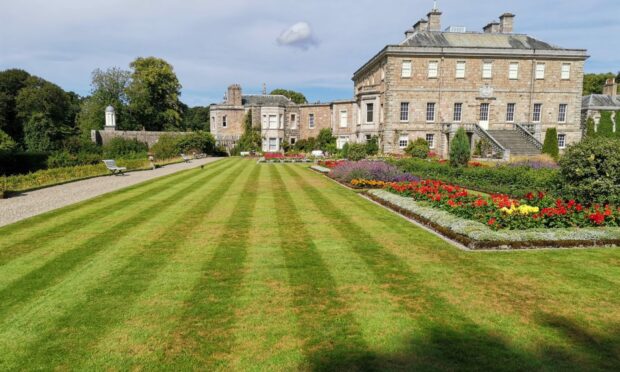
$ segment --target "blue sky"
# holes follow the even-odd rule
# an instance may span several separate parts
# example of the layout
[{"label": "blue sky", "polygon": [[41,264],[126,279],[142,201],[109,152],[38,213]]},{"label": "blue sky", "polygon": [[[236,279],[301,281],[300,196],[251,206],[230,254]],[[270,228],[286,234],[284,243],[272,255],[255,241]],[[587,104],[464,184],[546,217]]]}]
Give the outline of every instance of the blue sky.
[{"label": "blue sky", "polygon": [[[182,100],[190,105],[207,105],[221,100],[227,86],[232,83],[242,84],[245,93],[260,93],[264,82],[269,90],[280,87],[301,91],[312,101],[352,97],[352,73],[387,44],[399,43],[403,38],[403,32],[432,9],[432,0],[140,0],[3,0],[0,9],[0,69],[21,68],[83,95],[89,94],[90,72],[96,68],[119,67],[126,68],[136,56],[155,56],[163,58],[173,65],[183,87]],[[468,2],[460,0],[438,0],[439,8],[443,11],[442,26],[461,25],[476,31],[507,10],[516,14],[515,30],[566,48],[587,48],[591,57],[586,66],[586,72],[620,71],[620,0],[480,0]]]}]

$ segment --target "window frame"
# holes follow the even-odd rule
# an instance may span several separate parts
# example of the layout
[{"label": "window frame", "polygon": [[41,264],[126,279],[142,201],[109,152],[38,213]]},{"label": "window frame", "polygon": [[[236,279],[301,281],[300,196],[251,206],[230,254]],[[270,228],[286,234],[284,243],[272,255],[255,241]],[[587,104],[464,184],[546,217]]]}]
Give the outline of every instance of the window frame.
[{"label": "window frame", "polygon": [[[466,77],[466,61],[458,61],[456,62],[455,71],[455,78],[458,79],[465,79]],[[458,68],[461,67],[462,65],[462,68]]]},{"label": "window frame", "polygon": [[[537,62],[535,68],[535,80],[543,80],[545,79],[546,71],[546,63],[542,62]],[[539,67],[543,67],[541,68],[539,70]]]},{"label": "window frame", "polygon": [[[436,119],[436,103],[434,102],[427,102],[426,113],[426,122],[429,123],[434,123]],[[431,114],[431,116],[428,115]],[[430,120],[429,118],[430,116]]]},{"label": "window frame", "polygon": [[433,133],[427,133],[425,136],[425,140],[426,140],[429,147],[429,149],[435,149],[435,134]]},{"label": "window frame", "polygon": [[[428,62],[428,70],[427,74],[429,79],[437,79],[439,75],[439,61],[437,60],[431,60],[429,61]],[[435,66],[432,69],[431,66]]]},{"label": "window frame", "polygon": [[[562,63],[561,70],[561,80],[570,80],[571,78],[572,63]],[[565,67],[568,67],[567,71],[565,71]]]},{"label": "window frame", "polygon": [[[348,126],[348,110],[344,109],[345,110],[339,110],[339,127],[342,128],[347,128]],[[344,124],[343,121],[343,113],[344,115]]]},{"label": "window frame", "polygon": [[[482,79],[492,79],[493,77],[493,62],[491,61],[483,61],[482,70]],[[490,74],[487,76],[485,76],[486,71],[487,72]],[[488,72],[487,70],[486,66],[489,66]]]},{"label": "window frame", "polygon": [[[413,64],[412,60],[403,60],[401,66],[401,78],[411,78],[413,74]],[[408,65],[408,69],[405,68],[406,65]],[[408,74],[406,74],[406,71],[408,71]]]},{"label": "window frame", "polygon": [[568,104],[564,103],[560,103],[558,107],[558,123],[564,124],[567,123],[568,111]]},{"label": "window frame", "polygon": [[[510,62],[509,65],[508,79],[511,80],[519,80],[519,76],[520,64],[519,62]],[[515,66],[517,67],[513,70],[512,67]],[[513,75],[514,72],[514,77]]]},{"label": "window frame", "polygon": [[[453,122],[459,123],[462,122],[463,104],[462,102],[456,102],[455,104],[454,102],[453,113]],[[458,120],[457,117],[457,111],[458,113]],[[458,111],[457,109],[458,106]]]},{"label": "window frame", "polygon": [[227,115],[223,115],[222,117],[222,121],[221,124],[222,128],[227,128]]},{"label": "window frame", "polygon": [[313,113],[309,113],[308,120],[309,129],[315,129],[316,125],[315,120],[315,114]]},{"label": "window frame", "polygon": [[516,104],[517,103],[507,103],[506,114],[506,122],[510,123],[514,123],[515,122]]},{"label": "window frame", "polygon": [[560,133],[557,135],[558,147],[560,149],[565,149],[566,147],[566,134],[562,133]]},{"label": "window frame", "polygon": [[[405,149],[408,147],[409,143],[409,136],[407,135],[400,135],[398,144],[400,149]],[[404,142],[404,146],[403,144]]]},{"label": "window frame", "polygon": [[533,105],[532,112],[532,122],[535,123],[540,123],[542,120],[542,103],[536,103]]},{"label": "window frame", "polygon": [[[486,102],[482,102],[481,104],[480,102],[479,113],[479,122],[489,122],[490,116],[490,103]],[[483,117],[483,113],[484,113],[486,117],[484,120]],[[486,107],[486,110],[483,111],[483,107]]]},{"label": "window frame", "polygon": [[406,101],[400,103],[400,122],[409,122],[410,113],[410,105],[408,101]]},{"label": "window frame", "polygon": [[[371,103],[367,103],[365,104],[366,112],[366,123],[374,124],[374,107],[375,103],[373,102]],[[369,119],[370,117],[370,121]]]}]

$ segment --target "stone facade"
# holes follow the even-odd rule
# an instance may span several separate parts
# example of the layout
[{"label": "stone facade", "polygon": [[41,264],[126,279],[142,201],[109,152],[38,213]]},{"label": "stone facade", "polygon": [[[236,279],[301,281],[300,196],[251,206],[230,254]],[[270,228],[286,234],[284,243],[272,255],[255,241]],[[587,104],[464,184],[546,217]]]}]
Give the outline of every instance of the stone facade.
[{"label": "stone facade", "polygon": [[[542,143],[547,128],[556,127],[566,145],[580,140],[582,135],[581,120],[582,91],[584,62],[588,57],[585,50],[560,48],[522,34],[513,34],[515,15],[508,13],[501,14],[499,22],[492,22],[481,32],[465,32],[464,27],[451,27],[441,32],[441,11],[434,9],[405,33],[406,39],[397,45],[388,45],[353,74],[354,99],[320,104],[297,105],[281,96],[243,96],[238,85],[229,86],[226,103],[211,106],[211,130],[221,144],[239,137],[243,132],[243,116],[251,109],[253,124],[262,126],[264,151],[279,151],[282,141],[292,142],[317,136],[321,129],[331,127],[340,147],[347,142],[363,142],[374,136],[378,136],[380,149],[385,153],[400,153],[414,138],[425,138],[437,154],[447,157],[451,137],[460,125],[468,129],[472,137],[487,130],[515,130],[518,124],[527,129]],[[227,119],[227,128],[221,127],[224,115]]]}]

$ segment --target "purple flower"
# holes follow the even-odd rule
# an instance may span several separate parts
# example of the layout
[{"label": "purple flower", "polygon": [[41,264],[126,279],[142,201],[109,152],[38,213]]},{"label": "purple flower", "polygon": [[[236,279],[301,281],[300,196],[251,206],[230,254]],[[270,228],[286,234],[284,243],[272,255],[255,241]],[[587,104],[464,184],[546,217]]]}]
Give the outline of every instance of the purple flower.
[{"label": "purple flower", "polygon": [[330,171],[330,177],[340,181],[349,183],[354,179],[374,180],[388,182],[402,182],[419,181],[419,178],[407,173],[404,173],[396,167],[381,161],[366,161],[352,162],[348,161],[340,164]]}]

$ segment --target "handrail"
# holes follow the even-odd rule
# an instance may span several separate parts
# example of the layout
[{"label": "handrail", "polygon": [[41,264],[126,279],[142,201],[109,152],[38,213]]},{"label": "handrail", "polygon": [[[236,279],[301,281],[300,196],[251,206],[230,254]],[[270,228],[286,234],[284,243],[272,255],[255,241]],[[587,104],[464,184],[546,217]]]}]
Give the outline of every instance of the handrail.
[{"label": "handrail", "polygon": [[536,147],[537,149],[542,151],[543,145],[533,134],[532,132],[528,130],[523,126],[521,124],[515,123],[514,126],[515,130],[528,142]]}]

